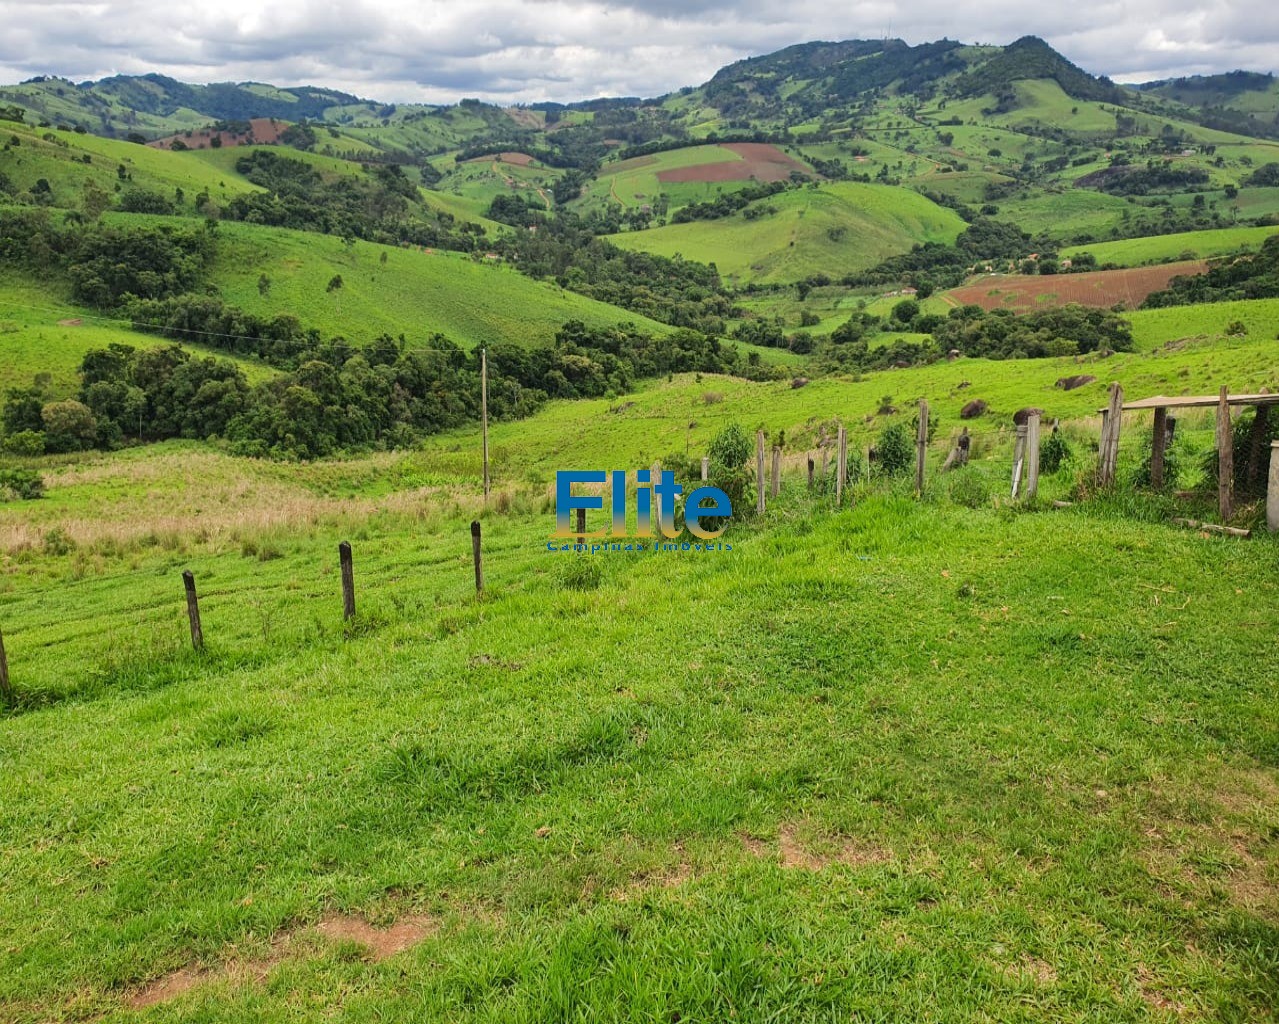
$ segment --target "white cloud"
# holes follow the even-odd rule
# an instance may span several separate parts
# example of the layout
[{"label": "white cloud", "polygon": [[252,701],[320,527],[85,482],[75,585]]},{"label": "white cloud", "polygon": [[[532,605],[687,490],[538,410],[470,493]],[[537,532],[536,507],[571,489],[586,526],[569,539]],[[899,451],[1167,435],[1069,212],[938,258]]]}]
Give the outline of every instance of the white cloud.
[{"label": "white cloud", "polygon": [[813,39],[900,37],[914,43],[944,37],[1002,44],[1024,34],[1040,35],[1087,70],[1124,81],[1234,69],[1273,70],[1279,37],[1279,5],[1257,0],[1089,0],[1030,8],[1021,0],[991,0],[980,7],[928,0],[855,0],[837,5],[825,0],[335,0],[224,0],[212,5],[186,0],[52,0],[0,0],[0,78],[11,82],[40,73],[81,79],[156,71],[193,82],[259,80],[285,85],[322,84],[387,101],[450,101],[468,95],[498,101],[574,100],[604,95],[655,95],[706,80],[717,68],[738,58]]}]

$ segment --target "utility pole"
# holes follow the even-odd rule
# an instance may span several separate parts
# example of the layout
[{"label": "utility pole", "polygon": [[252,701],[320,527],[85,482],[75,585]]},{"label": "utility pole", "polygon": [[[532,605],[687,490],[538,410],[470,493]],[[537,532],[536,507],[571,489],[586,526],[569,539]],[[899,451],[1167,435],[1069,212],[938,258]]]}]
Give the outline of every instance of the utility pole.
[{"label": "utility pole", "polygon": [[481,348],[481,390],[482,424],[483,490],[486,499],[490,491],[489,462],[488,428],[487,405],[487,364],[486,349]]}]

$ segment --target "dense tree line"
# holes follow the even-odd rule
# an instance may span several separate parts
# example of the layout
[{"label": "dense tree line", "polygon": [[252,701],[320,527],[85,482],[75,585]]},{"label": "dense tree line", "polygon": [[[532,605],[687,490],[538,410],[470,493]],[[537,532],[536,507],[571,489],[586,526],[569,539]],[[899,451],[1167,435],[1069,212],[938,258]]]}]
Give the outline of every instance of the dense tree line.
[{"label": "dense tree line", "polygon": [[733,304],[724,291],[717,271],[713,266],[621,249],[596,235],[595,227],[565,210],[549,220],[531,208],[519,225],[536,227],[536,231],[519,230],[499,238],[492,246],[528,276],[556,281],[560,286],[674,326],[688,328],[710,334],[724,333],[724,319],[736,313]]},{"label": "dense tree line", "polygon": [[1027,254],[1030,236],[1015,225],[978,215],[957,238],[953,245],[931,242],[914,246],[910,252],[889,258],[867,271],[846,276],[843,282],[851,286],[878,285],[907,281],[918,285],[926,280],[935,287],[950,287],[961,283],[971,267],[987,261],[1017,259]]},{"label": "dense tree line", "polygon": [[956,349],[964,356],[997,359],[1066,356],[1103,350],[1126,351],[1132,348],[1131,328],[1127,321],[1113,311],[1070,305],[1018,314],[1006,309],[986,311],[973,304],[955,309],[935,323],[916,320],[912,327],[917,330],[929,329],[940,354]]},{"label": "dense tree line", "polygon": [[1166,193],[1208,187],[1209,175],[1203,168],[1191,167],[1179,168],[1165,162],[1153,162],[1145,168],[1125,169],[1122,173],[1106,174],[1100,177],[1096,184],[1101,191],[1118,196],[1144,196],[1153,193]]},{"label": "dense tree line", "polygon": [[[407,445],[424,436],[473,422],[480,413],[479,353],[466,351],[439,334],[412,349],[386,335],[362,349],[337,338],[307,349],[293,357],[293,368],[266,382],[250,387],[240,367],[225,358],[195,356],[177,345],[141,350],[120,343],[86,353],[80,368],[80,389],[75,401],[50,401],[40,385],[10,390],[0,414],[5,449],[25,454],[115,447],[127,441],[152,441],[176,437],[226,440],[236,454],[308,459],[340,452]],[[598,397],[626,392],[637,378],[681,372],[753,372],[735,349],[691,330],[655,338],[629,327],[593,328],[571,321],[558,333],[555,344],[531,348],[505,343],[488,349],[490,416],[498,420],[528,416],[550,398]]]},{"label": "dense tree line", "polygon": [[44,210],[0,210],[0,259],[38,273],[62,272],[70,281],[75,299],[102,309],[115,308],[127,295],[160,300],[192,289],[201,282],[215,251],[214,234],[205,227],[185,228],[170,226],[124,228],[99,224],[71,229],[56,226]]},{"label": "dense tree line", "polygon": [[1143,308],[1159,308],[1194,303],[1279,297],[1279,234],[1266,239],[1258,253],[1234,257],[1215,262],[1205,274],[1173,278],[1167,289],[1151,294],[1143,304]]},{"label": "dense tree line", "polygon": [[[466,252],[475,250],[484,231],[478,225],[466,224],[456,227],[452,216],[435,214],[421,205],[417,186],[397,164],[369,165],[362,174],[329,179],[303,161],[264,149],[257,149],[236,161],[236,170],[266,191],[236,195],[221,213],[229,219],[389,243],[404,242]],[[197,197],[197,209],[208,203],[208,196]]]},{"label": "dense tree line", "polygon": [[681,223],[699,220],[709,220],[727,217],[744,208],[754,201],[765,199],[783,192],[804,180],[802,175],[797,180],[760,183],[736,191],[721,194],[715,200],[691,203],[678,210],[671,218],[671,223]]}]

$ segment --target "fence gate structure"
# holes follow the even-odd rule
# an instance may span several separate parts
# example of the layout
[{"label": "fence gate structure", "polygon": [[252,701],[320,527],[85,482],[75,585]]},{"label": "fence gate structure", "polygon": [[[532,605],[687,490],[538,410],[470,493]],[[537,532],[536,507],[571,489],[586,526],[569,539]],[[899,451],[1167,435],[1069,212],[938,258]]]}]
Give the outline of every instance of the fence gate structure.
[{"label": "fence gate structure", "polygon": [[[1103,423],[1099,456],[1098,483],[1103,486],[1113,485],[1123,413],[1150,410],[1154,412],[1151,460],[1151,485],[1157,489],[1164,484],[1165,455],[1173,433],[1169,411],[1198,408],[1217,408],[1216,443],[1218,454],[1218,510],[1222,521],[1228,520],[1234,512],[1234,469],[1237,459],[1244,460],[1244,480],[1250,486],[1258,485],[1268,470],[1267,522],[1272,533],[1279,530],[1279,445],[1270,445],[1269,466],[1266,465],[1270,409],[1279,404],[1279,395],[1264,391],[1256,394],[1231,394],[1224,385],[1216,396],[1156,396],[1126,403],[1122,402],[1122,389],[1116,384],[1111,387],[1111,403],[1102,411]],[[1231,415],[1231,408],[1251,405],[1256,411],[1250,434],[1243,451],[1235,453]]]}]

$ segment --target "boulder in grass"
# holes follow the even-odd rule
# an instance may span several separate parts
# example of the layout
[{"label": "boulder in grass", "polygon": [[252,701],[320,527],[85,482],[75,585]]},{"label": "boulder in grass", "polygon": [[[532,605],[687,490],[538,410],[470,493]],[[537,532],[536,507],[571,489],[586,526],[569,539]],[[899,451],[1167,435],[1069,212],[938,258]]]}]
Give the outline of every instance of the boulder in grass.
[{"label": "boulder in grass", "polygon": [[976,419],[984,414],[988,408],[988,404],[985,400],[975,399],[964,405],[960,413],[960,418],[966,420]]},{"label": "boulder in grass", "polygon": [[1025,407],[1014,413],[1013,419],[1015,426],[1022,426],[1026,425],[1031,414],[1037,414],[1042,417],[1044,410],[1033,407]]},{"label": "boulder in grass", "polygon": [[797,377],[792,380],[791,385],[792,389],[798,389],[804,387],[809,383],[809,379],[805,377]]},{"label": "boulder in grass", "polygon": [[1055,386],[1065,391],[1070,391],[1096,381],[1097,377],[1090,375],[1076,375],[1062,378],[1056,381]]}]

